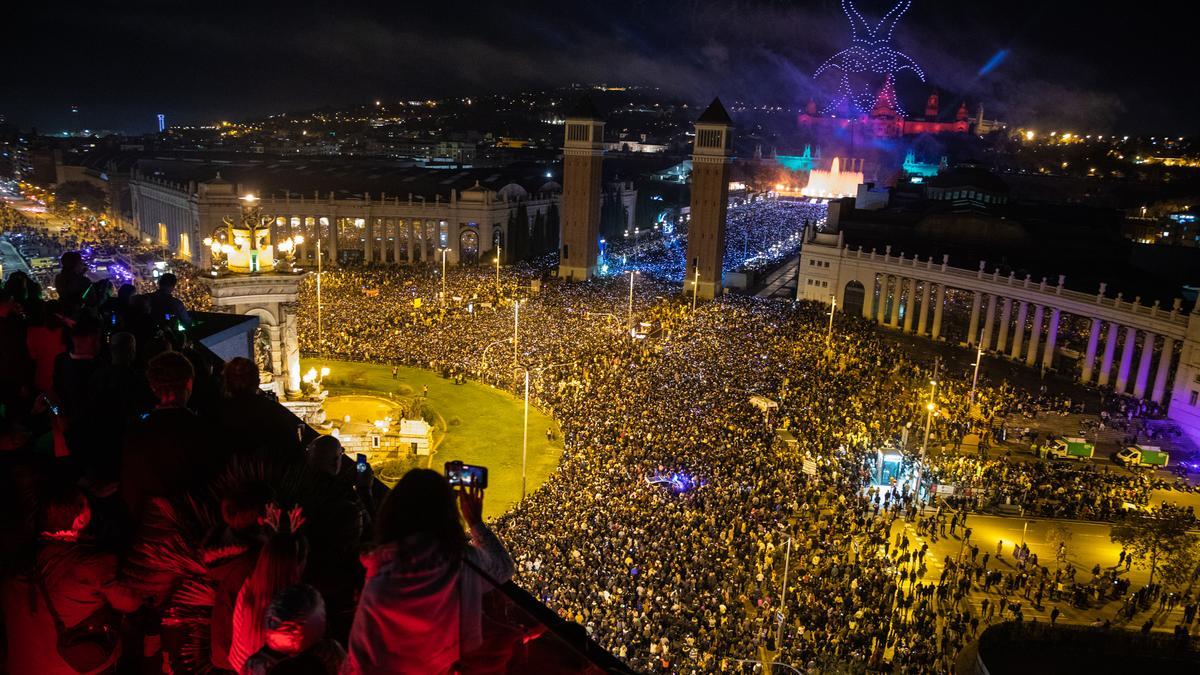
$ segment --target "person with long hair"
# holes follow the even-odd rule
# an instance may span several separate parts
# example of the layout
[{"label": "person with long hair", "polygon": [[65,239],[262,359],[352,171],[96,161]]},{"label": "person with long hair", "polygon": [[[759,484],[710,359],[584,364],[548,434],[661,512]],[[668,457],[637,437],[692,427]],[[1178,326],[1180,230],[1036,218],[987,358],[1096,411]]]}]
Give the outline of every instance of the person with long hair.
[{"label": "person with long hair", "polygon": [[397,484],[382,505],[376,521],[376,548],[363,557],[366,579],[351,633],[343,673],[370,675],[381,673],[435,674],[452,672],[462,657],[482,645],[482,596],[492,583],[507,583],[513,574],[513,561],[504,547],[482,520],[483,491],[479,488],[453,489],[442,475],[429,469],[412,469]]},{"label": "person with long hair", "polygon": [[296,506],[283,517],[278,507],[270,505],[264,523],[272,534],[259,554],[254,570],[243,584],[237,596],[232,617],[232,642],[229,649],[228,660],[234,670],[241,671],[249,658],[267,643],[267,615],[269,606],[279,591],[299,583],[304,567],[308,546],[298,531],[304,521],[300,508]]}]

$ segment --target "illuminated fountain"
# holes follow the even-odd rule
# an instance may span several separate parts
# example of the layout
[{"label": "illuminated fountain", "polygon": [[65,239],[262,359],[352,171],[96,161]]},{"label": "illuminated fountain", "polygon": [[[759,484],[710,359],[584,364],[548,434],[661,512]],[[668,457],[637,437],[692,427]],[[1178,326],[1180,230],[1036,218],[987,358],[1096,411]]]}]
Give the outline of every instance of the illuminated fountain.
[{"label": "illuminated fountain", "polygon": [[803,196],[818,198],[836,198],[855,195],[858,187],[863,181],[863,173],[859,171],[840,171],[840,159],[836,157],[832,160],[831,167],[828,171],[821,169],[814,169],[810,172],[807,186],[800,191]]}]

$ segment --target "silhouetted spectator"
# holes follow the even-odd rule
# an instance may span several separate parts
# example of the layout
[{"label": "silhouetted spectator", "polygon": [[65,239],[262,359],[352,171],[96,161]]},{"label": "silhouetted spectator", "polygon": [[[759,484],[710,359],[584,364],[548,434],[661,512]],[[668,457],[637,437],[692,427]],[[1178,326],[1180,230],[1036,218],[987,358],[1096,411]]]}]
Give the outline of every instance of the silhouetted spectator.
[{"label": "silhouetted spectator", "polygon": [[305,673],[311,675],[336,675],[345,657],[345,652],[338,642],[325,637],[326,624],[325,605],[320,593],[310,585],[295,585],[280,590],[273,599],[266,615],[265,646],[248,659],[241,671],[241,675],[269,675],[273,673]]},{"label": "silhouetted spectator", "polygon": [[[488,583],[464,562],[469,562],[500,584],[509,581],[514,566],[505,548],[482,521],[482,489],[456,492],[442,475],[427,469],[412,469],[401,479],[386,499],[376,521],[377,548],[363,558],[367,576],[349,641],[348,658],[343,671],[350,674],[394,672],[447,673],[462,656],[481,645],[482,595]],[[463,520],[470,526],[470,538],[464,533]]]},{"label": "silhouetted spectator", "polygon": [[222,438],[237,455],[261,459],[278,467],[288,467],[299,463],[301,459],[299,430],[302,424],[301,420],[277,402],[267,397],[260,387],[260,375],[256,364],[249,359],[240,357],[229,360],[222,373],[224,395],[215,408],[214,420]]},{"label": "silhouetted spectator", "polygon": [[54,300],[39,304],[36,317],[31,317],[31,323],[27,330],[26,342],[28,353],[34,364],[33,385],[36,392],[49,394],[53,393],[53,377],[55,361],[58,355],[66,351],[64,339],[64,325],[61,302]]},{"label": "silhouetted spectator", "polygon": [[98,319],[88,315],[82,315],[67,332],[69,351],[59,354],[55,361],[53,379],[53,389],[54,397],[67,419],[82,423],[87,401],[88,385],[92,376],[100,365],[99,358],[102,342],[101,328]]},{"label": "silhouetted spectator", "polygon": [[174,330],[176,323],[184,328],[190,327],[192,323],[191,317],[183,303],[173,295],[177,282],[177,278],[175,274],[168,272],[159,277],[157,290],[147,296],[150,314],[153,321],[158,324],[168,326]]},{"label": "silhouetted spectator", "polygon": [[73,314],[83,303],[84,295],[90,287],[92,282],[86,276],[88,268],[81,255],[78,251],[69,251],[63,253],[60,258],[60,271],[55,277],[54,286],[63,305],[66,309],[67,314]]},{"label": "silhouetted spectator", "polygon": [[[30,560],[24,568],[6,577],[3,586],[4,623],[7,640],[7,673],[70,674],[101,672],[113,666],[120,655],[118,612],[132,612],[141,602],[117,584],[117,556],[101,551],[86,543],[82,534],[92,518],[86,497],[79,488],[71,485],[56,490],[44,499],[38,519],[39,534]],[[111,627],[113,638],[109,645],[97,644],[71,650],[71,662],[66,661],[57,643],[63,630],[78,626],[85,621]]]},{"label": "silhouetted spectator", "polygon": [[224,466],[229,453],[225,445],[214,441],[206,424],[186,406],[192,389],[194,374],[191,364],[183,355],[173,352],[164,352],[150,361],[146,375],[149,386],[156,400],[156,408],[131,425],[125,436],[121,464],[120,489],[129,511],[135,518],[140,517],[145,501],[150,498],[178,494],[188,487],[205,482]]}]

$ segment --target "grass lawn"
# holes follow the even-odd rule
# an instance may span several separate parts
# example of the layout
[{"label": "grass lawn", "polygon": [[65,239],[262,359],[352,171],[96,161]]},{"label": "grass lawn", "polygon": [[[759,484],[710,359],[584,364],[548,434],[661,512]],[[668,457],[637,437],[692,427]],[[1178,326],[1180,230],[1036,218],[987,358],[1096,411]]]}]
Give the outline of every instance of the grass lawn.
[{"label": "grass lawn", "polygon": [[[485,516],[490,518],[502,514],[521,498],[522,427],[523,400],[489,386],[470,381],[458,386],[430,371],[401,367],[395,380],[391,376],[391,366],[330,360],[302,359],[301,372],[307,371],[310,366],[327,366],[332,370],[324,383],[332,395],[368,391],[420,394],[423,386],[428,386],[428,404],[448,422],[447,434],[432,458],[432,467],[440,472],[444,463],[451,460],[486,466],[489,471],[489,486],[485,498]],[[556,441],[546,441],[546,429],[556,428],[552,419],[535,408],[530,408],[527,468],[527,491],[534,491],[557,465],[562,453],[561,435],[555,432]]]}]

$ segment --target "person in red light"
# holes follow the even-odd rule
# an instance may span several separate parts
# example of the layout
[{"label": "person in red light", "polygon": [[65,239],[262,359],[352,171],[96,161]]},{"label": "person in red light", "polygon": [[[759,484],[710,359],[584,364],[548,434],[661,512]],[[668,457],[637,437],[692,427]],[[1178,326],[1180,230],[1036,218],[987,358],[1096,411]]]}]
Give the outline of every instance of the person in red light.
[{"label": "person in red light", "polygon": [[[7,644],[4,672],[61,675],[111,672],[121,654],[121,646],[118,636],[122,613],[133,612],[140,604],[140,598],[117,580],[118,558],[89,539],[85,531],[91,521],[92,512],[85,493],[75,485],[54,486],[43,498],[38,517],[39,535],[13,568],[7,571],[2,582],[3,614]],[[76,641],[65,651],[59,641],[66,634],[78,635],[82,625],[88,639]]]},{"label": "person in red light", "polygon": [[[366,579],[350,636],[348,654],[342,672],[350,675],[450,673],[463,656],[482,645],[482,617],[481,598],[488,584],[472,565],[499,584],[510,580],[514,565],[507,551],[482,520],[483,489],[473,488],[455,491],[441,474],[427,469],[409,470],[384,501],[376,522],[377,548],[363,557]],[[469,528],[469,536],[463,532],[463,520]]]},{"label": "person in red light", "polygon": [[344,651],[336,641],[325,637],[326,625],[325,606],[321,594],[313,587],[306,585],[295,585],[279,590],[267,611],[265,623],[265,645],[247,660],[240,671],[241,675],[265,675],[285,672],[336,675],[345,656]]}]

